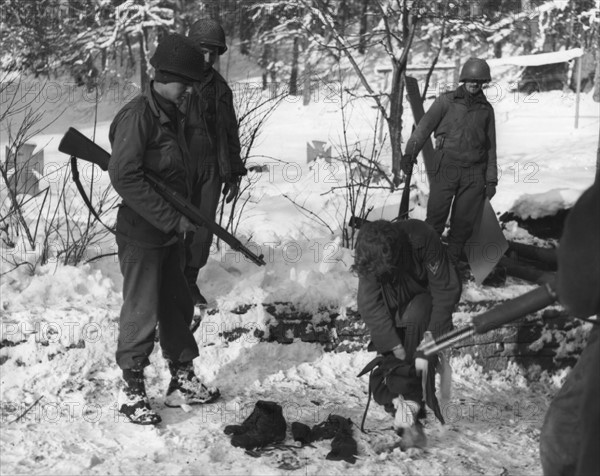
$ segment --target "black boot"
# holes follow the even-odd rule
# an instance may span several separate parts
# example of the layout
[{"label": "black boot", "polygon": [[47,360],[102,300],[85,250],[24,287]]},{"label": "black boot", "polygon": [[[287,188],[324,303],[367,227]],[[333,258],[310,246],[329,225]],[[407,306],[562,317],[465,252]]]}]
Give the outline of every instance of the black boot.
[{"label": "black boot", "polygon": [[117,405],[119,410],[119,413],[127,417],[130,422],[142,425],[155,425],[162,421],[160,416],[151,409],[145,389],[143,370],[139,370],[123,369],[123,376],[124,384],[119,393]]},{"label": "black boot", "polygon": [[274,402],[266,401],[258,401],[251,415],[240,425],[229,425],[223,430],[227,434],[232,434],[231,444],[234,446],[249,449],[262,447],[266,445],[283,441],[286,435],[286,422],[280,405]]},{"label": "black boot", "polygon": [[166,395],[165,405],[171,407],[179,407],[183,405],[204,404],[213,402],[220,396],[220,392],[216,387],[209,388],[202,383],[195,374],[192,362],[181,363],[175,362],[169,362],[169,369],[172,377]]},{"label": "black boot", "polygon": [[207,301],[200,291],[197,285],[197,280],[200,269],[190,266],[186,266],[184,270],[184,275],[186,279],[194,304],[195,305],[206,305]]}]

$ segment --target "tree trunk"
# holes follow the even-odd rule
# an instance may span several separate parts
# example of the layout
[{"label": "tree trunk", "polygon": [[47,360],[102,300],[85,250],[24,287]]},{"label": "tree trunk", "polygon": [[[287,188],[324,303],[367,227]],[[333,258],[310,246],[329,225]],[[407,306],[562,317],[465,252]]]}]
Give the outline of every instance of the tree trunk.
[{"label": "tree trunk", "polygon": [[135,69],[136,62],[135,61],[135,56],[134,56],[129,34],[125,34],[125,41],[127,46],[128,52],[128,56],[129,66],[133,69]]},{"label": "tree trunk", "polygon": [[367,12],[368,8],[369,0],[362,0],[361,11],[359,37],[358,51],[360,54],[364,54],[366,50],[366,36],[368,27],[367,16]]},{"label": "tree trunk", "polygon": [[298,93],[297,81],[298,77],[298,71],[299,49],[299,38],[294,36],[293,45],[291,73],[289,83],[289,95],[297,95]]},{"label": "tree trunk", "polygon": [[147,41],[147,29],[144,27],[138,37],[139,48],[140,62],[140,84],[143,90],[149,83],[150,79],[148,73],[148,64],[146,55]]},{"label": "tree trunk", "polygon": [[390,97],[390,111],[388,121],[388,126],[390,137],[390,142],[392,149],[392,169],[394,173],[394,181],[396,186],[399,185],[400,161],[402,154],[401,143],[402,145],[402,123],[403,103],[402,99],[404,87],[404,80],[400,65],[394,62],[393,67],[392,79]]},{"label": "tree trunk", "polygon": [[241,8],[243,13],[242,15],[239,15],[239,26],[240,48],[240,53],[246,56],[250,55],[250,50],[252,43],[252,25],[250,21],[248,21],[248,12],[246,7],[241,5],[241,6],[237,8]]},{"label": "tree trunk", "polygon": [[347,0],[341,0],[340,2],[337,21],[339,30],[342,37],[344,37],[346,33],[346,27],[348,19],[349,13],[349,8]]},{"label": "tree trunk", "polygon": [[596,43],[596,49],[595,53],[596,59],[596,70],[594,78],[594,87],[593,98],[595,102],[600,102],[600,46]]},{"label": "tree trunk", "polygon": [[309,50],[305,48],[304,61],[303,84],[303,105],[307,106],[310,102],[311,96],[311,80],[312,72],[311,67]]}]

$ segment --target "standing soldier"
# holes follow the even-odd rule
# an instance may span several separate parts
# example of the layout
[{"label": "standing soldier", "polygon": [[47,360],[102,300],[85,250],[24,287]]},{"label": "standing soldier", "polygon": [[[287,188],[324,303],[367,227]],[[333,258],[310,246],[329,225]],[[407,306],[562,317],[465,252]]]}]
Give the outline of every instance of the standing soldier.
[{"label": "standing soldier", "polygon": [[118,395],[118,410],[132,422],[144,425],[160,423],[161,417],[151,409],[146,393],[143,373],[153,350],[157,324],[161,349],[172,373],[165,403],[169,406],[211,402],[219,396],[218,390],[208,388],[195,376],[193,362],[200,352],[189,326],[193,316],[193,303],[183,275],[180,259],[182,252],[182,233],[194,230],[195,226],[176,210],[144,180],[144,168],[160,175],[171,188],[184,196],[189,196],[189,159],[182,128],[183,117],[177,107],[190,84],[202,78],[202,58],[183,35],[169,35],[161,40],[150,62],[155,67],[155,76],[149,87],[119,110],[111,125],[109,135],[112,148],[109,169],[111,183],[122,199],[117,218],[117,233],[118,257],[123,280],[123,303],[120,315],[116,360],[123,373],[124,385]]},{"label": "standing soldier", "polygon": [[[240,177],[247,173],[240,156],[240,144],[236,114],[234,109],[232,92],[226,81],[213,67],[215,60],[227,50],[224,31],[220,24],[213,20],[204,19],[196,22],[191,26],[188,36],[196,49],[204,58],[204,72],[202,80],[194,82],[193,91],[185,105],[186,117],[185,137],[190,150],[194,180],[192,192],[192,203],[198,207],[208,219],[215,220],[221,188],[228,204],[238,194]],[[186,233],[186,252],[185,275],[195,304],[207,304],[197,285],[198,271],[207,263],[213,236],[206,227],[199,227],[196,231]]]},{"label": "standing soldier", "polygon": [[450,211],[450,228],[448,236],[448,252],[450,260],[455,264],[459,262],[465,243],[471,235],[476,221],[481,211],[485,197],[490,199],[495,195],[497,182],[496,140],[494,111],[482,91],[482,85],[491,81],[490,68],[484,59],[470,58],[463,66],[459,79],[463,84],[453,91],[445,93],[438,97],[419,123],[407,143],[400,167],[407,174],[415,163],[417,155],[432,132],[435,138],[436,150],[431,170],[426,170],[431,181],[426,220],[441,237]]},{"label": "standing soldier", "polygon": [[[380,220],[363,224],[358,234],[353,269],[359,276],[357,300],[358,312],[370,331],[371,345],[382,356],[374,360],[380,364],[371,374],[370,385],[374,400],[395,416],[394,428],[402,438],[404,447],[424,446],[425,438],[420,420],[424,415],[423,399],[443,423],[443,419],[435,394],[435,372],[438,358],[427,360],[417,348],[432,338],[436,338],[452,329],[452,313],[461,295],[461,284],[455,269],[449,262],[439,237],[433,229],[423,221],[411,219],[395,222]],[[373,361],[361,374],[374,366]]]}]

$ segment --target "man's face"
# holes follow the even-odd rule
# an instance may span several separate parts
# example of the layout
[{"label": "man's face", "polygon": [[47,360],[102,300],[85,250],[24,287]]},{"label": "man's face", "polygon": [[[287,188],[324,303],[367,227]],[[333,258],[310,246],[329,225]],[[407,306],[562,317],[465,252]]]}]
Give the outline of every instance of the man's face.
[{"label": "man's face", "polygon": [[479,92],[482,88],[483,83],[482,81],[468,80],[464,83],[467,91],[471,94],[475,94]]},{"label": "man's face", "polygon": [[199,49],[200,53],[204,55],[204,69],[207,70],[211,68],[214,64],[218,56],[218,47],[209,45],[202,44]]},{"label": "man's face", "polygon": [[192,88],[191,87],[181,82],[170,82],[162,85],[159,92],[164,98],[178,105],[180,103],[188,89]]}]

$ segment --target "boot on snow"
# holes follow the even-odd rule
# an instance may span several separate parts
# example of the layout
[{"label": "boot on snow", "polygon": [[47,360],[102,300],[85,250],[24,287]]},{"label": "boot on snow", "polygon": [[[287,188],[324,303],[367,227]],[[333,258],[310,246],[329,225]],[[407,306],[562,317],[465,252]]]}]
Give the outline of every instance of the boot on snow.
[{"label": "boot on snow", "polygon": [[165,405],[169,407],[179,407],[183,405],[205,404],[213,402],[220,397],[220,391],[215,387],[210,388],[204,385],[195,374],[192,362],[180,363],[169,362],[169,368],[171,375],[171,380],[167,392],[165,401]]},{"label": "boot on snow", "polygon": [[256,403],[253,411],[241,425],[228,425],[224,430],[225,434],[232,435],[231,444],[236,447],[241,447],[247,449],[259,448],[273,443],[277,443],[284,440],[286,436],[286,422],[280,405],[274,402],[261,400]]},{"label": "boot on snow", "polygon": [[393,403],[396,409],[393,427],[395,431],[402,439],[400,446],[403,451],[409,448],[425,448],[426,444],[426,438],[424,433],[423,426],[418,418],[423,414],[421,406],[417,401],[405,400],[401,395],[394,399]]},{"label": "boot on snow", "polygon": [[123,369],[123,376],[124,384],[120,390],[117,401],[117,405],[119,413],[124,416],[132,423],[142,425],[156,425],[162,421],[160,416],[150,408],[150,404],[145,389],[143,370],[137,370]]}]

